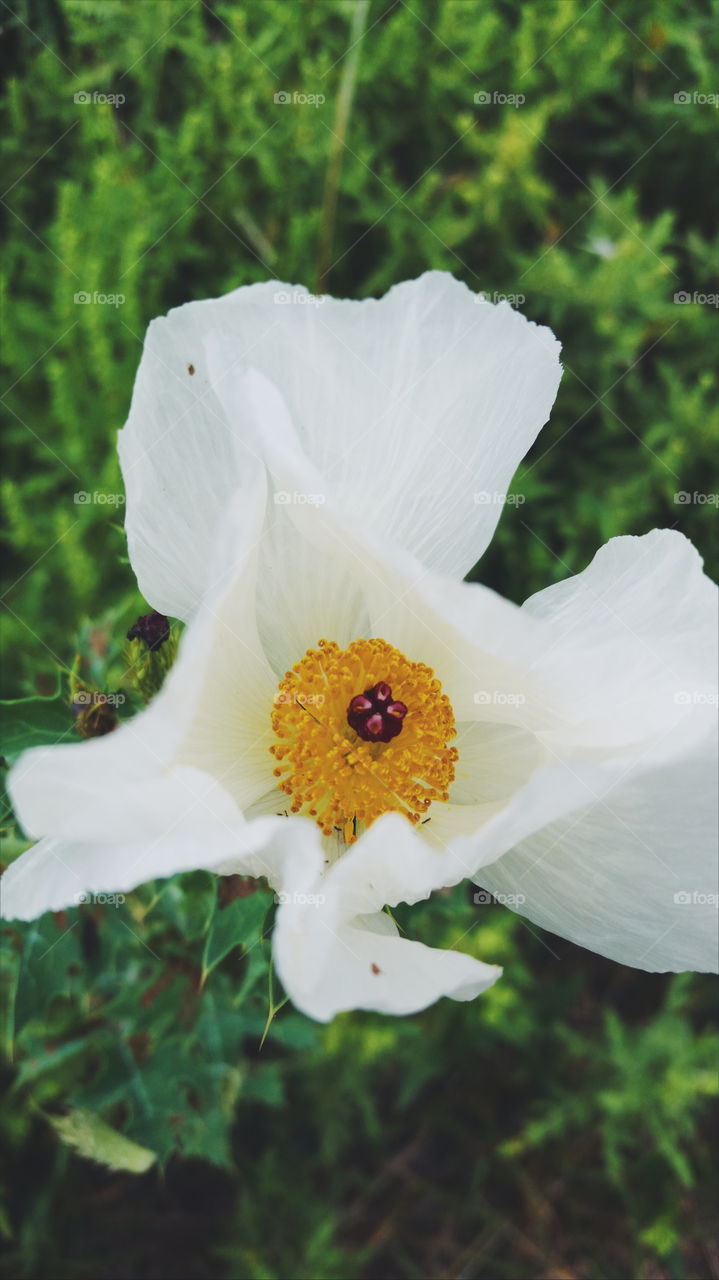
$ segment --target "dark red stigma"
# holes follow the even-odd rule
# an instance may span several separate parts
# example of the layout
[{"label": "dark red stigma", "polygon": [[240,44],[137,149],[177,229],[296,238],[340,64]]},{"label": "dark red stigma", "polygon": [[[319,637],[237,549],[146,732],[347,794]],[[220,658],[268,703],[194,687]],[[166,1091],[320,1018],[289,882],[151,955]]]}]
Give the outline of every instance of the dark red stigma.
[{"label": "dark red stigma", "polygon": [[347,711],[347,721],[363,740],[373,742],[388,742],[400,733],[407,708],[405,704],[399,701],[393,701],[390,686],[384,682],[379,682],[375,686],[352,698]]}]

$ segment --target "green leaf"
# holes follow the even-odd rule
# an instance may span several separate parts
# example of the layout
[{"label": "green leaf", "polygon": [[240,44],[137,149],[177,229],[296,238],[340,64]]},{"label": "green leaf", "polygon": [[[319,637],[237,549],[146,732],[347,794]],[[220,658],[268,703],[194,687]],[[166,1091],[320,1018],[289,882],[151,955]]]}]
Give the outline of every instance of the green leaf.
[{"label": "green leaf", "polygon": [[13,1051],[14,1031],[15,1001],[21,964],[21,958],[17,948],[11,945],[4,945],[0,950],[0,1055],[11,1060]]},{"label": "green leaf", "polygon": [[281,1106],[285,1100],[285,1091],[282,1064],[275,1062],[269,1062],[253,1073],[246,1082],[242,1091],[242,1102],[260,1102],[270,1106]]},{"label": "green leaf", "polygon": [[179,875],[168,881],[160,890],[160,896],[165,913],[171,918],[178,932],[185,941],[192,941],[206,937],[207,931],[216,910],[217,886],[217,877],[206,871],[194,871]]},{"label": "green leaf", "polygon": [[263,927],[268,911],[268,899],[265,893],[259,891],[247,897],[235,899],[225,907],[216,909],[206,939],[202,962],[202,981],[204,982],[209,974],[235,947],[240,945],[247,954],[258,945],[263,934]]},{"label": "green leaf", "polygon": [[155,1153],[118,1133],[93,1112],[83,1109],[75,1109],[62,1118],[50,1117],[51,1124],[62,1140],[81,1155],[116,1170],[138,1174],[146,1172],[156,1161]]},{"label": "green leaf", "polygon": [[0,701],[0,753],[11,763],[23,750],[34,746],[53,745],[62,740],[72,740],[74,725],[72,715],[61,693],[61,682],[59,677],[56,693],[49,697],[36,696],[18,699]]}]

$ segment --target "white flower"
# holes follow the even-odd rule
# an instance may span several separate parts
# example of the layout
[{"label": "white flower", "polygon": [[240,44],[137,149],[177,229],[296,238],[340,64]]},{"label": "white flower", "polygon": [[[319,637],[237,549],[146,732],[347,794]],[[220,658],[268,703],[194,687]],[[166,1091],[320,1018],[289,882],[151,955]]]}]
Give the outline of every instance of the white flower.
[{"label": "white flower", "polygon": [[670,530],[611,540],[583,572],[515,607],[484,587],[460,581],[488,544],[515,467],[549,414],[560,377],[557,342],[504,304],[476,306],[471,292],[448,276],[432,272],[376,301],[310,303],[305,292],[272,283],[238,290],[222,300],[187,305],[151,325],[120,450],[127,491],[129,552],[143,593],[153,607],[188,622],[176,664],[150,707],[104,739],[25,752],[11,773],[10,790],[23,827],[40,842],[12,865],[4,880],[4,915],[25,918],[76,902],[78,892],[124,891],[148,879],[198,867],[267,877],[279,897],[273,953],[285,989],[299,1007],[322,1021],[349,1007],[412,1013],[443,995],[469,1000],[494,981],[500,971],[456,950],[436,950],[401,937],[385,909],[468,878],[513,901],[530,920],[614,959],[651,970],[709,969],[717,966],[714,849],[716,593],[690,543]]}]

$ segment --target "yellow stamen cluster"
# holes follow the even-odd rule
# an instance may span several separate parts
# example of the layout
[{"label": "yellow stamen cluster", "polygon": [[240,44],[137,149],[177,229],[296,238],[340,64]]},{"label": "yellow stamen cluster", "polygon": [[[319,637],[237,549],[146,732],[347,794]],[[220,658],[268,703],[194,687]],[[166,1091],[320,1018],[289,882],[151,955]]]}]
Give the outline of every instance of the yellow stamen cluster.
[{"label": "yellow stamen cluster", "polygon": [[[274,772],[280,789],[292,798],[292,811],[314,817],[326,836],[339,829],[348,845],[383,812],[399,811],[416,824],[433,801],[447,801],[458,751],[446,745],[456,734],[453,709],[431,667],[413,662],[382,639],[359,639],[343,650],[333,641],[322,640],[285,674],[275,698],[271,724],[278,740],[270,749],[278,762]],[[391,686],[392,697],[407,706],[401,732],[389,742],[364,741],[347,722],[347,709],[352,698],[382,681]]]}]

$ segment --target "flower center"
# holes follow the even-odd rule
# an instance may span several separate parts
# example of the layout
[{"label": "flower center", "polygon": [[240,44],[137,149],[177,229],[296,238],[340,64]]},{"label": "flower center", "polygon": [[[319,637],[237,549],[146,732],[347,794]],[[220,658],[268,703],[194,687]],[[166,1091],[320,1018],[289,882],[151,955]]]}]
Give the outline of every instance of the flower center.
[{"label": "flower center", "polygon": [[415,824],[434,801],[447,801],[458,751],[447,745],[456,734],[452,707],[431,667],[411,661],[382,639],[359,639],[342,650],[335,642],[322,640],[288,671],[278,687],[271,721],[277,740],[270,749],[278,764],[274,771],[280,789],[292,798],[292,811],[313,817],[326,836],[339,829],[348,845],[383,812],[399,811]]},{"label": "flower center", "polygon": [[364,741],[380,741],[386,743],[400,733],[407,708],[403,702],[393,700],[390,686],[384,682],[380,682],[371,688],[352,698],[347,711],[347,722]]}]

